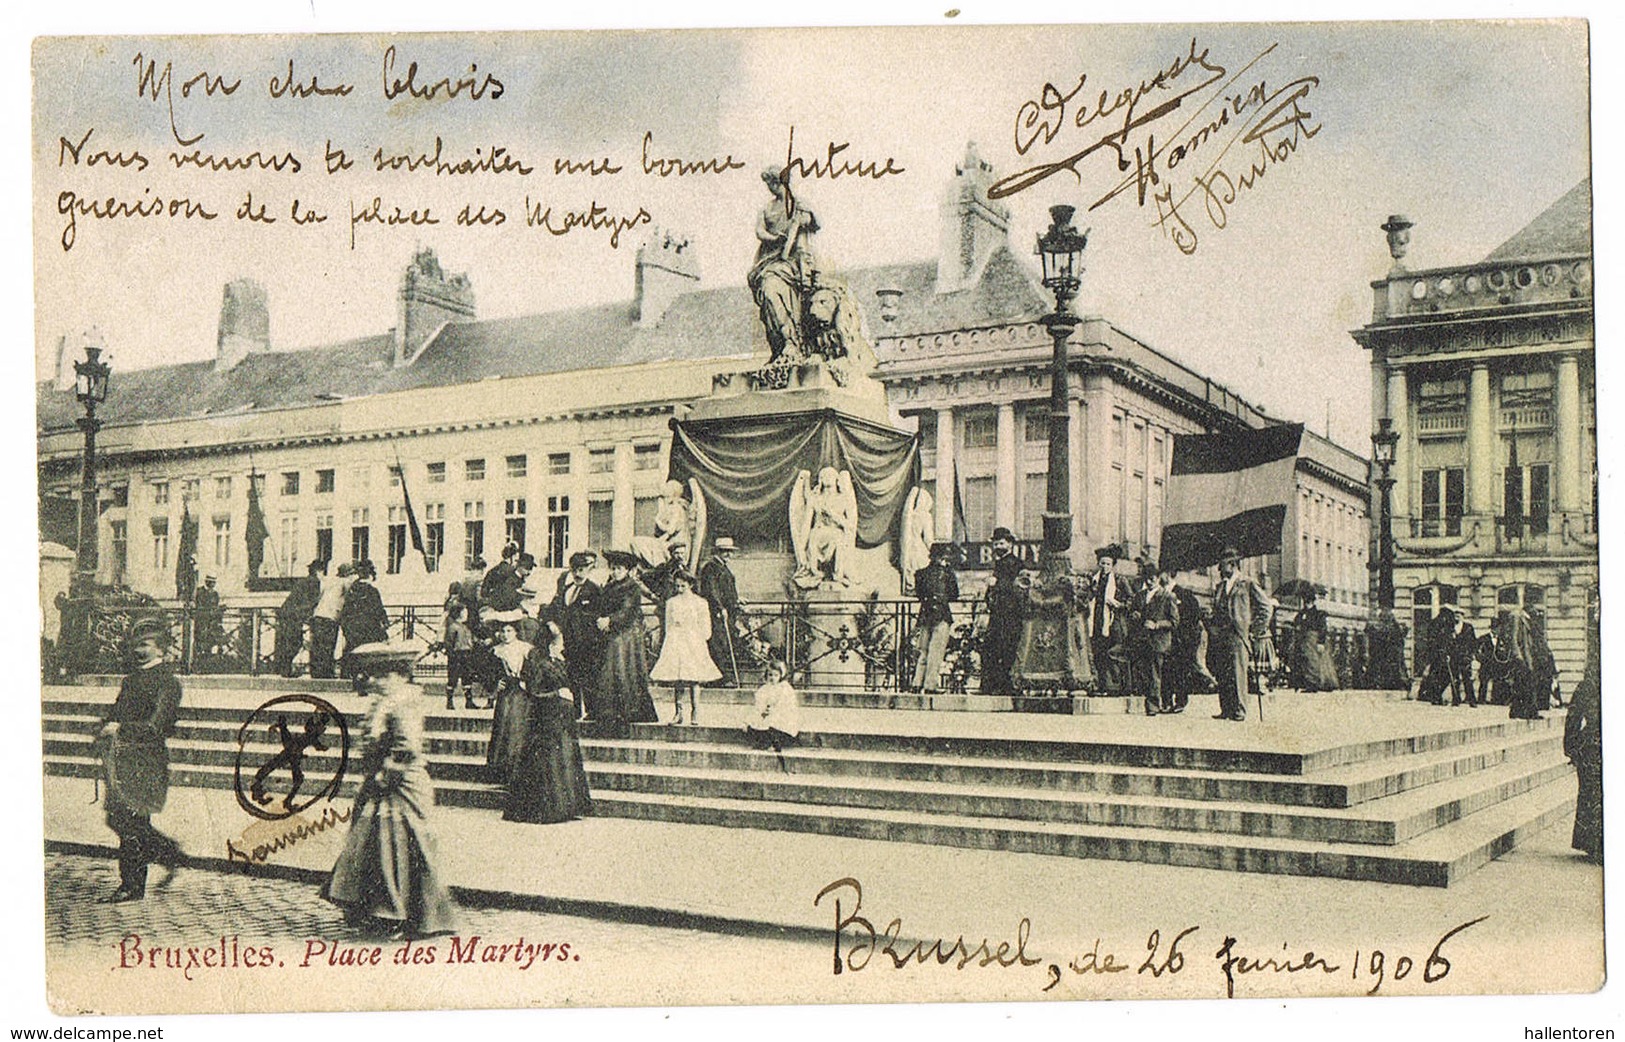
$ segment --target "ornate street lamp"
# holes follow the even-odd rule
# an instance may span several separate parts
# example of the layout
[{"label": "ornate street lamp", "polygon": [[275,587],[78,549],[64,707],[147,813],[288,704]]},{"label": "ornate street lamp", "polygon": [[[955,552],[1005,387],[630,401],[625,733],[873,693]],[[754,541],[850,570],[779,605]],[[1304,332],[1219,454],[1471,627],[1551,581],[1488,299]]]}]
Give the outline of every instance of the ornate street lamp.
[{"label": "ornate street lamp", "polygon": [[1046,509],[1043,516],[1044,560],[1047,574],[1054,575],[1065,571],[1071,542],[1068,380],[1068,339],[1080,321],[1070,308],[1080,287],[1088,232],[1078,233],[1071,224],[1074,207],[1067,205],[1051,206],[1052,225],[1037,241],[1036,251],[1041,259],[1044,285],[1056,296],[1056,310],[1042,319],[1053,340],[1050,407],[1048,429],[1048,467]]},{"label": "ornate street lamp", "polygon": [[1390,417],[1381,417],[1377,431],[1372,433],[1373,459],[1379,469],[1376,485],[1379,493],[1376,613],[1368,627],[1368,685],[1381,689],[1402,689],[1409,687],[1409,675],[1404,663],[1405,632],[1394,616],[1394,583],[1395,549],[1393,536],[1391,494],[1396,481],[1391,473],[1398,437]]},{"label": "ornate street lamp", "polygon": [[98,563],[98,512],[96,474],[96,436],[103,422],[96,416],[97,406],[105,402],[109,387],[110,365],[100,359],[103,347],[93,335],[87,335],[85,348],[86,360],[74,362],[76,377],[75,397],[85,408],[85,415],[77,420],[78,427],[84,432],[84,442],[78,540],[73,596],[79,597],[88,596],[93,589]]},{"label": "ornate street lamp", "polygon": [[1067,631],[1073,607],[1069,557],[1071,536],[1068,384],[1069,380],[1068,339],[1080,322],[1070,306],[1080,287],[1088,231],[1079,234],[1072,226],[1073,206],[1051,206],[1052,226],[1037,239],[1036,251],[1041,260],[1043,284],[1056,296],[1056,310],[1042,319],[1053,340],[1048,438],[1048,470],[1046,508],[1043,515],[1043,575],[1028,591],[1028,606],[1012,676],[1020,687],[1070,690],[1083,670]]}]

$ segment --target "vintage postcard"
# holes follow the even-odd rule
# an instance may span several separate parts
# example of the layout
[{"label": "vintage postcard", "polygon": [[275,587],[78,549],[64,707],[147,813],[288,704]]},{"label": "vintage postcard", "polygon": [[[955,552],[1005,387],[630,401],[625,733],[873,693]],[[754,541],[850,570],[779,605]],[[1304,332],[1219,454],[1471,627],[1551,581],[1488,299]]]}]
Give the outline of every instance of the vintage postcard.
[{"label": "vintage postcard", "polygon": [[1599,465],[1588,23],[1556,21],[40,37],[32,45],[32,203],[46,990],[57,1014],[1444,996],[1594,992],[1604,984]]}]

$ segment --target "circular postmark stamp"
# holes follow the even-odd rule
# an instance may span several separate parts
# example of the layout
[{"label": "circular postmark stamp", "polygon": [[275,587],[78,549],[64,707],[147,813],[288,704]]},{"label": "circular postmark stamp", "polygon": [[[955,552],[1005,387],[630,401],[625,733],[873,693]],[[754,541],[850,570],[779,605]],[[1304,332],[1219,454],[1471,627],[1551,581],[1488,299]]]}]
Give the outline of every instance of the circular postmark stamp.
[{"label": "circular postmark stamp", "polygon": [[[239,805],[254,817],[274,821],[291,817],[320,801],[337,796],[348,766],[349,738],[345,715],[329,702],[307,694],[277,696],[258,706],[238,731],[234,786]],[[260,734],[269,734],[270,744],[254,741]],[[307,776],[307,763],[313,768]]]}]

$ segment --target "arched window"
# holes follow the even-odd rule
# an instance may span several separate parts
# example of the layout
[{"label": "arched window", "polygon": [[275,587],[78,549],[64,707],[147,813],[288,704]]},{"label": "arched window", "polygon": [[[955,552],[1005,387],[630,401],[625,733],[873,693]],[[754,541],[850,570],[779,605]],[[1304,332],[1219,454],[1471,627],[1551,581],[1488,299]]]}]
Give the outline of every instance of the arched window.
[{"label": "arched window", "polygon": [[1533,612],[1538,609],[1544,609],[1544,602],[1545,587],[1539,584],[1510,584],[1500,588],[1497,593],[1497,606],[1502,607],[1520,607],[1527,611]]}]

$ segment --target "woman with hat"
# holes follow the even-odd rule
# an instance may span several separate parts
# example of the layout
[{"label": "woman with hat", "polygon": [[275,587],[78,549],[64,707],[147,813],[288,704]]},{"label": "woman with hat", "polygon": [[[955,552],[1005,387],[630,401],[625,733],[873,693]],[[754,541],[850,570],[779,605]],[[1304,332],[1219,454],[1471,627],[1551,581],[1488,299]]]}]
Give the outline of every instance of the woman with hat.
[{"label": "woman with hat", "polygon": [[610,571],[610,582],[603,588],[598,606],[597,629],[606,636],[596,694],[604,726],[613,737],[626,737],[633,722],[656,722],[658,718],[649,691],[644,639],[641,586],[632,572],[638,564],[634,554],[611,549],[603,554]]},{"label": "woman with hat", "polygon": [[679,569],[670,576],[675,593],[665,603],[665,634],[659,656],[651,672],[651,680],[672,684],[674,701],[674,724],[683,724],[682,696],[685,688],[688,692],[690,725],[697,723],[696,686],[720,679],[722,674],[710,655],[708,645],[711,634],[710,608],[706,601],[694,593],[695,578],[687,572]]},{"label": "woman with hat", "polygon": [[1327,644],[1329,630],[1327,614],[1316,604],[1321,588],[1311,585],[1302,593],[1302,605],[1294,622],[1293,669],[1294,678],[1300,690],[1308,692],[1332,691],[1337,689],[1339,681]]},{"label": "woman with hat", "polygon": [[546,622],[541,642],[529,653],[524,666],[525,695],[529,703],[523,739],[508,776],[504,820],[528,823],[558,823],[591,814],[592,807],[582,753],[578,742],[574,708],[563,651],[565,638],[557,622]]},{"label": "woman with hat", "polygon": [[345,909],[346,922],[382,933],[418,937],[449,933],[456,929],[455,907],[445,883],[438,848],[427,818],[435,797],[426,766],[421,689],[411,681],[417,650],[407,646],[376,643],[354,647],[346,654],[359,690],[373,699],[362,728],[363,746],[358,765],[362,784],[354,800],[350,831],[322,896]]},{"label": "woman with hat", "polygon": [[167,740],[174,732],[182,691],[180,683],[164,664],[164,648],[169,644],[169,630],[161,618],[146,618],[133,623],[126,642],[132,668],[126,676],[97,738],[108,788],[104,806],[107,826],[119,836],[119,889],[101,901],[108,904],[144,898],[149,863],[159,863],[169,870],[157,885],[159,890],[167,886],[182,858],[177,842],[153,827],[150,816],[162,810],[167,798],[168,768]]},{"label": "woman with hat", "polygon": [[1014,553],[1016,542],[1014,535],[1007,527],[997,527],[993,533],[993,580],[986,594],[988,619],[981,652],[982,673],[980,690],[983,695],[1008,695],[1012,693],[1011,671],[1013,667],[1021,634],[1023,595],[1016,582],[1022,570],[1021,558]]}]

